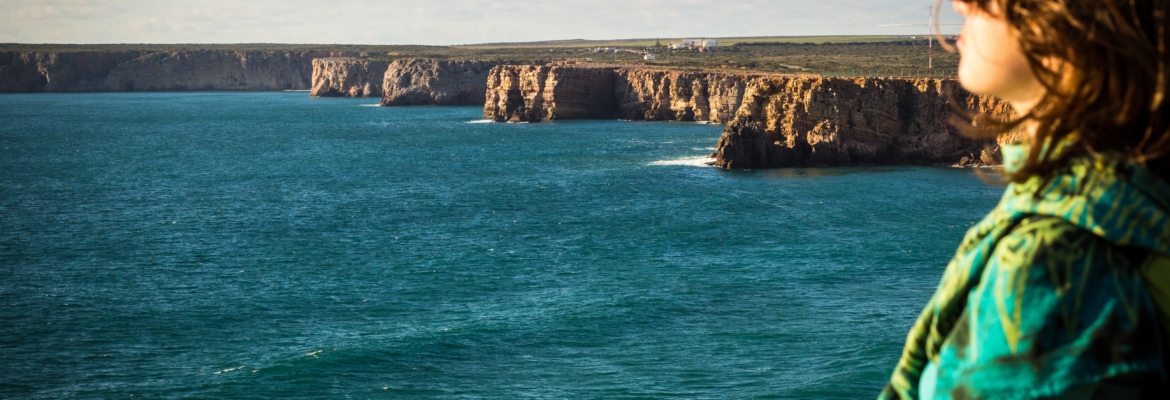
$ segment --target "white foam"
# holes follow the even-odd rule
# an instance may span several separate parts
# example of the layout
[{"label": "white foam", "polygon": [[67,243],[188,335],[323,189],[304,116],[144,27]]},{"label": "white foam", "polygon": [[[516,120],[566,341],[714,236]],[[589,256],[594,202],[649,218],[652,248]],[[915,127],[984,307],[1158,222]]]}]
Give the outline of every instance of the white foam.
[{"label": "white foam", "polygon": [[245,366],[239,366],[241,367],[230,368],[215,372],[213,372],[213,375],[217,375],[225,373],[229,373],[235,371],[245,368]]},{"label": "white foam", "polygon": [[714,158],[704,156],[700,157],[690,157],[668,160],[655,161],[646,164],[650,166],[682,166],[705,167],[712,167],[708,163],[713,162]]},{"label": "white foam", "polygon": [[311,90],[283,90],[286,92],[311,92]]},{"label": "white foam", "polygon": [[372,104],[363,104],[359,106],[361,107],[380,107],[380,104],[376,103]]},{"label": "white foam", "polygon": [[483,124],[492,123],[495,121],[491,120],[483,119],[479,120],[469,121],[465,123],[472,124]]}]

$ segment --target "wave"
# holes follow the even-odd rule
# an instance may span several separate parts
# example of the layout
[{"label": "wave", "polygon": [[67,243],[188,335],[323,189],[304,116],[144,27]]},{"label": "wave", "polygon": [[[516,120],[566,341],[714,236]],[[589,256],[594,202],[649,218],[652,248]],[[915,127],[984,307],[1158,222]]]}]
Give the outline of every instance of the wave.
[{"label": "wave", "polygon": [[284,90],[284,92],[311,92],[311,90]]},{"label": "wave", "polygon": [[380,107],[380,104],[376,103],[372,104],[364,104],[358,105],[361,107]]},{"label": "wave", "polygon": [[472,124],[481,124],[492,123],[495,121],[491,120],[483,119],[479,120],[469,121],[465,123]]},{"label": "wave", "polygon": [[701,157],[689,157],[667,160],[656,161],[648,163],[649,166],[682,166],[705,167],[713,167],[709,163],[713,162],[716,159],[702,155]]}]

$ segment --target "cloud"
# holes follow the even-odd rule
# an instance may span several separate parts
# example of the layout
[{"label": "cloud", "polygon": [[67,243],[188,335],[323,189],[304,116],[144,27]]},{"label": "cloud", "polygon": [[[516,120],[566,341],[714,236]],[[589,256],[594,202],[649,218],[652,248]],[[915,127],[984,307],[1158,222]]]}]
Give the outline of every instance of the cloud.
[{"label": "cloud", "polygon": [[8,42],[12,43],[21,41],[21,36],[20,31],[12,27],[8,26],[0,26],[0,42]]},{"label": "cloud", "polygon": [[109,1],[89,0],[31,0],[22,2],[22,6],[10,13],[11,18],[17,20],[29,20],[34,21],[50,19],[68,19],[73,20],[101,18],[114,13],[126,11],[126,9]]},{"label": "cloud", "polygon": [[0,0],[0,15],[9,14],[12,29],[19,29],[23,40],[34,42],[100,43],[104,42],[207,43],[269,42],[300,43],[453,44],[581,38],[606,39],[695,36],[754,36],[844,34],[901,34],[906,32],[876,27],[880,24],[926,22],[926,9],[934,0],[642,0],[538,1],[448,0],[443,2],[390,0],[264,0],[242,1],[217,0],[185,1],[161,0],[32,0],[18,1]]}]

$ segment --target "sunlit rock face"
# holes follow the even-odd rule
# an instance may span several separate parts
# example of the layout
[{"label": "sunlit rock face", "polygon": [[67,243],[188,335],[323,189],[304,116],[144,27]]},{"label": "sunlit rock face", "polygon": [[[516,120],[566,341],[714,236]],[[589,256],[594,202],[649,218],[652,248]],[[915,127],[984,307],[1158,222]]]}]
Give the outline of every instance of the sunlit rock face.
[{"label": "sunlit rock face", "polygon": [[743,96],[747,81],[755,76],[631,68],[542,65],[530,66],[504,66],[494,69],[488,78],[485,117],[496,121],[533,122],[544,120],[592,118],[660,121],[664,120],[726,122],[733,118]]},{"label": "sunlit rock face", "polygon": [[313,60],[313,67],[311,95],[315,97],[381,97],[384,77],[390,63],[386,61],[372,61],[353,58],[325,58]]},{"label": "sunlit rock face", "polygon": [[537,122],[545,120],[572,119],[607,119],[615,117],[614,78],[613,69],[540,65],[535,66],[501,66],[493,69],[488,77],[484,117],[499,122]]},{"label": "sunlit rock face", "polygon": [[718,142],[715,165],[725,168],[763,168],[868,164],[949,164],[976,165],[997,163],[997,142],[964,137],[952,123],[956,112],[990,113],[1001,117],[1011,112],[1007,105],[991,98],[973,95],[963,90],[957,81],[933,79],[784,77],[771,77],[752,81],[747,87],[742,105]]},{"label": "sunlit rock face", "polygon": [[807,75],[775,76],[610,67],[533,65],[496,67],[488,77],[484,117],[499,122],[534,122],[563,119],[605,119],[703,121],[728,124],[716,147],[714,165],[730,169],[871,164],[943,164],[972,166],[998,164],[998,144],[994,141],[967,138],[952,124],[957,113],[988,113],[1005,117],[1010,111],[1007,105],[988,97],[976,96],[964,91],[957,81],[938,79],[868,78],[828,78]]}]

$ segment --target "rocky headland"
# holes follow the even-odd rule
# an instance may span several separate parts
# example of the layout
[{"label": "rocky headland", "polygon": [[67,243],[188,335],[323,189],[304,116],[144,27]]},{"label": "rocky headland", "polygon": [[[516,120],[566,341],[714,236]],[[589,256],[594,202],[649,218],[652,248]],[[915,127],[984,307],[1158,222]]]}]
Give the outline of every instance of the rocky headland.
[{"label": "rocky headland", "polygon": [[1004,116],[1012,111],[1006,104],[987,97],[973,95],[963,90],[957,81],[939,79],[771,77],[750,81],[741,106],[716,146],[715,165],[725,168],[764,168],[866,164],[935,164],[984,165],[998,164],[998,144],[993,141],[971,139],[962,135],[950,122],[956,113],[948,99],[952,99],[962,110]]},{"label": "rocky headland", "polygon": [[365,60],[349,57],[313,59],[312,63],[313,67],[311,95],[315,97],[381,97],[384,77],[389,66],[390,61],[375,61]]},{"label": "rocky headland", "polygon": [[563,119],[618,119],[660,121],[706,121],[722,123],[732,119],[742,100],[747,82],[759,76],[649,69],[563,65],[533,65],[529,66],[501,66],[493,69],[489,77],[484,117],[499,122],[534,122]]},{"label": "rocky headland", "polygon": [[212,51],[150,52],[134,51],[103,52],[95,51],[54,53],[50,52],[8,52],[0,52],[0,92],[115,92],[119,91],[272,90],[305,90],[311,88],[312,59],[331,56],[329,52],[268,52]]},{"label": "rocky headland", "polygon": [[487,87],[489,73],[502,62],[481,60],[463,61],[412,58],[395,60],[388,67],[384,76],[381,106],[432,105],[485,105],[485,94]]},{"label": "rocky headland", "polygon": [[713,164],[730,169],[869,164],[952,164],[972,166],[998,164],[997,142],[967,138],[949,123],[956,114],[948,99],[952,99],[963,110],[1003,115],[1011,111],[1004,103],[964,92],[957,81],[942,79],[870,78],[829,78],[806,75],[750,75],[629,68],[560,65],[500,66],[489,75],[484,117],[499,122],[533,122],[570,119],[618,119],[664,121],[707,121],[728,124],[716,147]]}]

